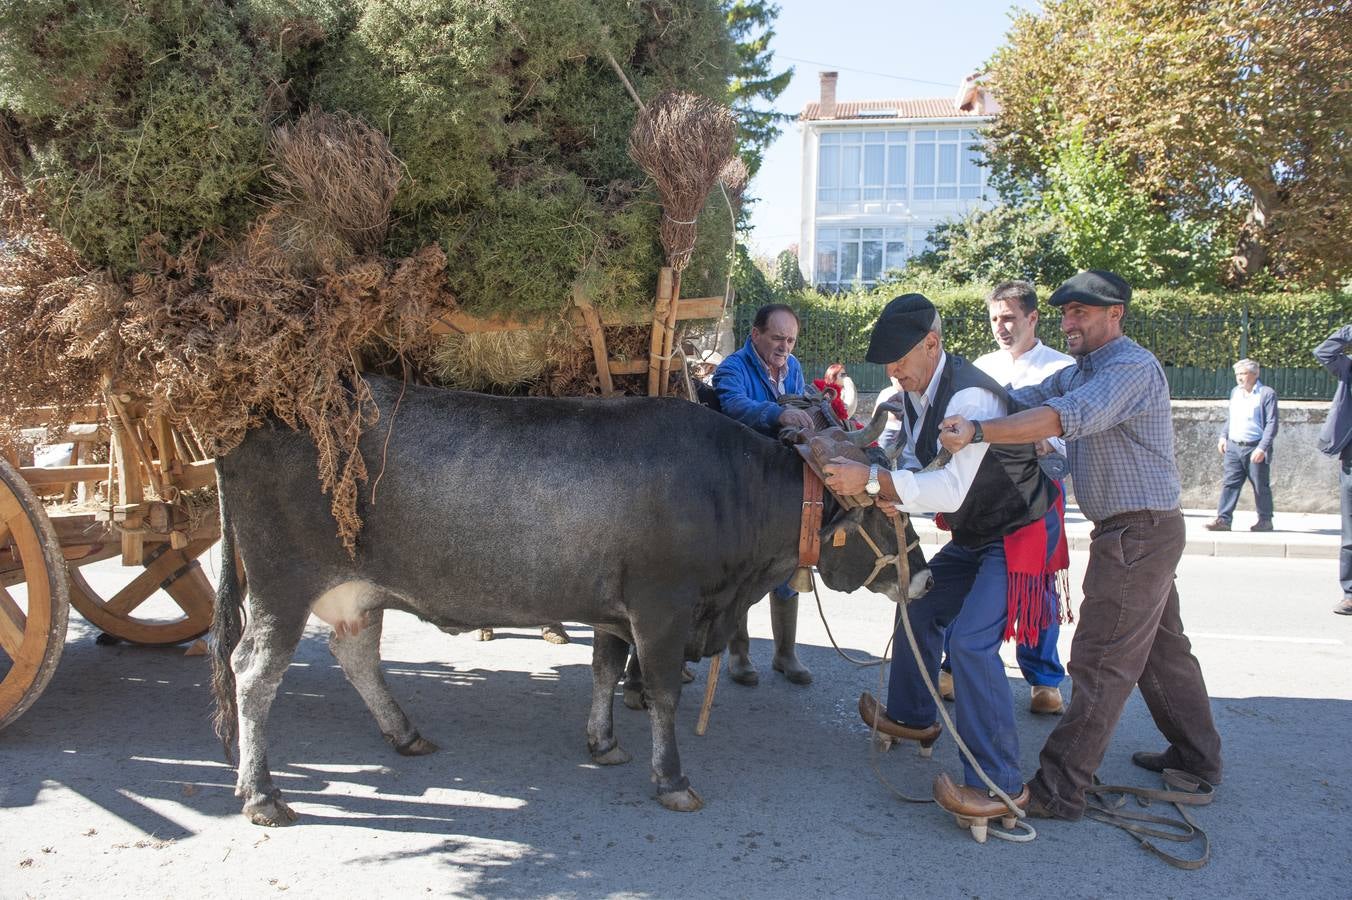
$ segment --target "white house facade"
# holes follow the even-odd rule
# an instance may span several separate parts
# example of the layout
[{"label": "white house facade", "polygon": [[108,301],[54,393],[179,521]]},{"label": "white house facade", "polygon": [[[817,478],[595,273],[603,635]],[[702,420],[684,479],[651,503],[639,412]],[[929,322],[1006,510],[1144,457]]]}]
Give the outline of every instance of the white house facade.
[{"label": "white house facade", "polygon": [[928,232],[940,222],[959,218],[976,208],[990,205],[986,169],[978,165],[984,128],[999,110],[990,95],[969,77],[955,99],[908,99],[836,102],[837,72],[822,72],[820,101],[807,104],[799,118],[802,146],[800,267],[807,282],[830,291],[873,285],[885,272],[902,267],[907,259],[923,250]]}]

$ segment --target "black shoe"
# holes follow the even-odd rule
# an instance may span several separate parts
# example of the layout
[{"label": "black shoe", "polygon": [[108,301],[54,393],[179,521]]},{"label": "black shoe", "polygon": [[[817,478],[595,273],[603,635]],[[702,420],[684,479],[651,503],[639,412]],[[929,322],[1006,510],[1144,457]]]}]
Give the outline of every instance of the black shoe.
[{"label": "black shoe", "polygon": [[1203,778],[1169,763],[1166,758],[1166,754],[1162,752],[1137,751],[1131,755],[1131,762],[1137,766],[1152,772],[1161,773],[1167,768],[1178,769],[1195,778],[1199,778],[1215,786],[1221,784],[1221,777],[1209,778]]},{"label": "black shoe", "polygon": [[1230,522],[1219,518],[1216,518],[1204,525],[1206,530],[1216,532],[1228,532],[1232,529]]},{"label": "black shoe", "polygon": [[1274,529],[1271,520],[1265,520],[1261,519],[1249,529],[1252,532],[1272,532]]}]

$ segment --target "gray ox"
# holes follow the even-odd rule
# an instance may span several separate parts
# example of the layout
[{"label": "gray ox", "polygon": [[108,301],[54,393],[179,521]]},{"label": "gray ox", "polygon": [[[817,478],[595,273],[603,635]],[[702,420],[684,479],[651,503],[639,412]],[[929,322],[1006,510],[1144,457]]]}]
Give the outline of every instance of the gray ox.
[{"label": "gray ox", "polygon": [[[329,646],[386,737],[400,754],[421,755],[438,749],[420,734],[391,695],[379,667],[383,610],[403,610],[453,633],[484,627],[538,627],[540,622],[577,621],[594,626],[593,695],[586,731],[591,759],[606,766],[630,760],[612,733],[612,699],[631,641],[648,676],[643,687],[652,727],[652,768],[659,801],[668,809],[690,811],[703,805],[681,769],[674,730],[683,661],[712,656],[724,649],[742,611],[792,574],[797,562],[803,464],[795,451],[711,410],[682,400],[497,398],[368,379],[381,419],[361,437],[360,449],[380,475],[378,488],[364,490],[358,507],[364,522],[354,559],[341,546],[316,477],[316,452],[311,438],[274,423],[252,430],[238,447],[218,460],[224,559],[237,549],[247,582],[247,605],[233,566],[224,566],[213,623],[218,731],[228,751],[239,734],[238,789],[245,817],[260,825],[284,825],[296,819],[269,775],[265,736],[269,709],[311,612],[335,628]],[[856,536],[835,547],[834,532],[866,529],[885,554],[897,552],[892,524],[873,507],[845,513],[827,493],[819,571],[825,584],[841,592],[858,589],[875,569],[875,554]],[[868,586],[898,601],[896,570],[889,564]],[[912,569],[925,567],[916,549]]]}]

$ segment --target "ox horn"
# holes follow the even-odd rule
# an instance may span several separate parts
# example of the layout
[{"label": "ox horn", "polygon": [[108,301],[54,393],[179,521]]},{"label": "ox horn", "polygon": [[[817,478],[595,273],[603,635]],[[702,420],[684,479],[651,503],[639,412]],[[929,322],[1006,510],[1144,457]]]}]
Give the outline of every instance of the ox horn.
[{"label": "ox horn", "polygon": [[890,400],[875,407],[871,421],[864,429],[847,433],[846,436],[853,445],[861,449],[866,448],[880,437],[886,426],[887,414],[905,415],[904,408]]}]

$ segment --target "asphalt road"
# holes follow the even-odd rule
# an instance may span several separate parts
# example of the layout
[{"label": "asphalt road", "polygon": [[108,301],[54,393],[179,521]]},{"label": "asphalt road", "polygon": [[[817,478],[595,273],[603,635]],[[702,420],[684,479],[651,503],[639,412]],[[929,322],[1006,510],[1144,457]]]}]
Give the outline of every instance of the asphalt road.
[{"label": "asphalt road", "polygon": [[[95,646],[92,630],[75,615],[64,658],[47,692],[25,716],[0,735],[0,897],[199,896],[766,897],[1175,897],[1350,896],[1347,832],[1352,794],[1345,772],[1352,743],[1352,620],[1329,613],[1338,595],[1334,560],[1185,557],[1180,575],[1185,620],[1208,680],[1228,764],[1216,803],[1195,814],[1213,840],[1212,863],[1200,872],[1176,871],[1144,853],[1124,834],[1097,823],[1040,822],[1032,844],[976,843],[935,807],[895,800],[872,766],[904,792],[925,796],[937,771],[960,771],[951,739],[942,740],[931,761],[903,749],[875,757],[853,707],[861,689],[878,690],[879,668],[859,669],[837,656],[811,606],[800,616],[801,655],[817,676],[809,688],[794,687],[769,669],[769,625],[764,603],[752,611],[753,651],[763,682],[752,690],[722,681],[707,737],[692,734],[707,664],[686,691],[679,730],[684,767],[708,805],[695,815],[666,812],[653,800],[646,762],[651,743],[645,716],[617,706],[618,736],[636,759],[625,767],[592,766],[583,739],[590,688],[590,631],[571,626],[574,644],[554,647],[528,631],[508,631],[484,645],[392,613],[386,624],[387,678],[417,725],[442,751],[410,760],[394,755],[331,658],[320,625],[311,627],[281,688],[270,726],[272,769],[301,821],[288,829],[266,830],[246,823],[232,794],[233,775],[209,729],[208,660],[173,649]],[[883,598],[860,594],[822,598],[836,640],[856,656],[881,653],[893,610]],[[1157,779],[1129,765],[1132,750],[1162,746],[1138,695],[1124,713],[1100,773],[1106,781],[1158,786]],[[1054,722],[1026,713],[1027,688],[1011,668],[1025,773]],[[1071,559],[1077,584],[1086,554]]]}]

